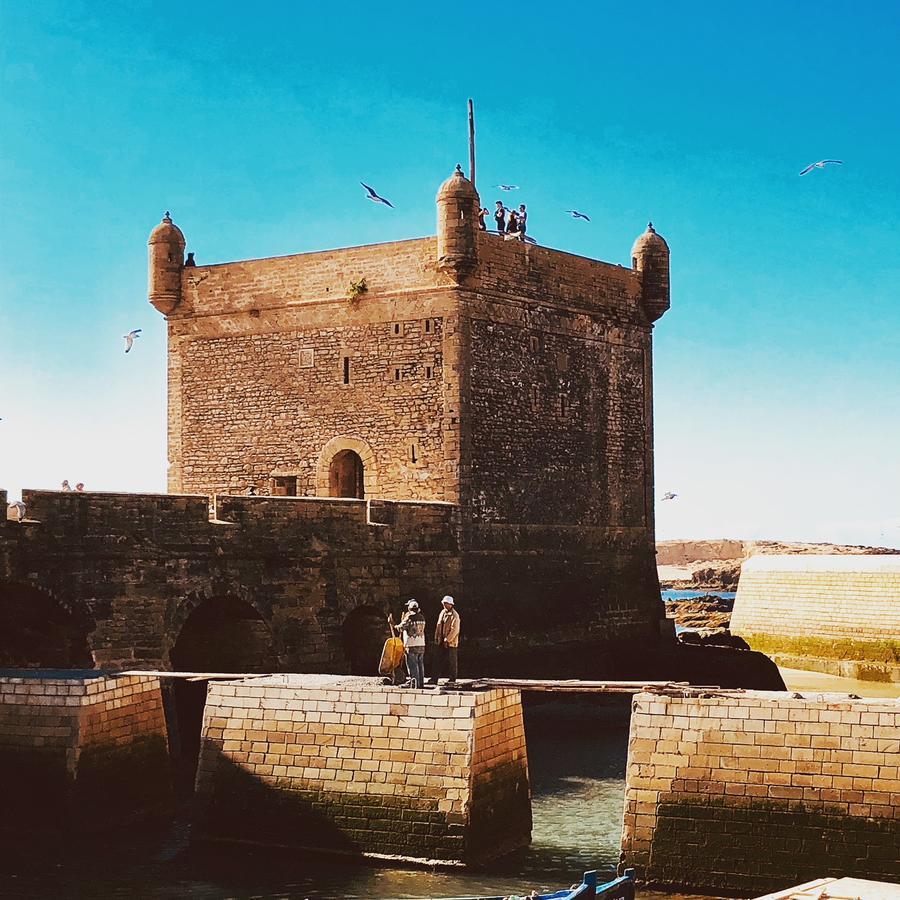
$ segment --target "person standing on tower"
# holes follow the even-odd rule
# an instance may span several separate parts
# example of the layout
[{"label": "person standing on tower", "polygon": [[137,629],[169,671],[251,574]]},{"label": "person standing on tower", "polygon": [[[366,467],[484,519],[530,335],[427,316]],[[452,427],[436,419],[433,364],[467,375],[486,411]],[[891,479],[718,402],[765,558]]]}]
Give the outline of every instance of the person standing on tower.
[{"label": "person standing on tower", "polygon": [[489,211],[486,207],[481,207],[478,214],[479,218],[479,228],[483,231],[487,231],[487,227],[485,219],[489,215]]},{"label": "person standing on tower", "polygon": [[527,219],[526,204],[520,204],[517,216],[518,226],[518,231],[523,240],[526,233]]},{"label": "person standing on tower", "polygon": [[494,216],[498,233],[502,234],[506,231],[506,226],[505,222],[506,218],[506,211],[501,200],[497,200],[496,203],[496,207],[494,212]]},{"label": "person standing on tower", "polygon": [[442,602],[443,609],[438,618],[435,633],[435,640],[437,656],[437,663],[435,675],[428,682],[434,684],[438,684],[438,678],[443,675],[446,669],[449,675],[448,684],[455,684],[458,673],[458,647],[460,632],[460,615],[456,612],[454,598],[448,595],[443,597]]}]

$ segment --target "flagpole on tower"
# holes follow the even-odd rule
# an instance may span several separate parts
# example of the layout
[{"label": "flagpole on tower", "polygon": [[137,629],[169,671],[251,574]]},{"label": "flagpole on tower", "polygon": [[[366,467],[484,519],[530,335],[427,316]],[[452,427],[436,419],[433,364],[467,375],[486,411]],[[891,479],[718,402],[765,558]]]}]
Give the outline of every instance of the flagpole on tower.
[{"label": "flagpole on tower", "polygon": [[469,159],[470,171],[469,178],[474,188],[475,184],[476,167],[475,156],[475,134],[474,111],[473,101],[470,97],[468,101],[469,146]]}]

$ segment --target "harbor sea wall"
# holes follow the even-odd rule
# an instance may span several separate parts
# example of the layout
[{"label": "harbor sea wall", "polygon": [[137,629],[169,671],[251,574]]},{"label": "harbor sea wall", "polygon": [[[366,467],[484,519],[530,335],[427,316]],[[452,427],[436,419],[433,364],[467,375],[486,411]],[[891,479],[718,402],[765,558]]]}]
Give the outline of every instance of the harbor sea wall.
[{"label": "harbor sea wall", "polygon": [[512,690],[434,692],[385,687],[372,679],[335,676],[283,675],[210,685],[204,717],[202,745],[196,785],[197,836],[302,847],[348,854],[452,863],[479,863],[530,843],[531,826],[530,795],[520,694]]},{"label": "harbor sea wall", "polygon": [[732,632],[744,638],[752,648],[778,657],[780,663],[803,668],[812,668],[850,677],[900,681],[900,556],[876,555],[762,555],[752,557],[743,563],[731,624]]},{"label": "harbor sea wall", "polygon": [[165,722],[158,678],[146,676],[111,677],[97,671],[0,670],[0,793],[3,797],[5,827],[63,828],[102,825],[163,805],[171,795]]},{"label": "harbor sea wall", "polygon": [[689,690],[678,696],[643,693],[635,696],[630,728],[622,847],[627,865],[635,867],[643,880],[668,885],[758,893],[832,872],[892,881],[900,880],[900,775],[900,700],[862,700],[844,694],[804,696],[770,692],[706,692]]}]

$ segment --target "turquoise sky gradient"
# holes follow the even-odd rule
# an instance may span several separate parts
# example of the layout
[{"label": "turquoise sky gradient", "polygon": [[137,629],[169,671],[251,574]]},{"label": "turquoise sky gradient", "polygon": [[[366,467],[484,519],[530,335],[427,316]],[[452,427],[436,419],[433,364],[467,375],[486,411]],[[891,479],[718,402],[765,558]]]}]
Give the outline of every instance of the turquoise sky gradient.
[{"label": "turquoise sky gradient", "polygon": [[[657,494],[677,490],[679,499],[658,505],[658,536],[811,539],[900,545],[900,251],[900,7],[897,3],[615,4],[264,4],[202,3],[180,10],[155,3],[45,3],[0,5],[0,335],[0,487],[56,487],[64,477],[96,489],[165,490],[165,321],[146,302],[146,238],[168,208],[202,263],[405,238],[434,233],[436,187],[466,155],[465,100],[477,100],[480,194],[491,207],[501,180],[523,186],[514,199],[528,204],[530,233],[549,246],[628,265],[632,243],[651,217],[672,248],[673,306],[655,331]],[[362,179],[395,203],[394,211],[364,201]],[[799,169],[825,156],[847,163],[798,178]],[[126,358],[120,335],[137,326],[144,336]],[[562,211],[575,207],[593,216],[590,223],[571,220]]]}]

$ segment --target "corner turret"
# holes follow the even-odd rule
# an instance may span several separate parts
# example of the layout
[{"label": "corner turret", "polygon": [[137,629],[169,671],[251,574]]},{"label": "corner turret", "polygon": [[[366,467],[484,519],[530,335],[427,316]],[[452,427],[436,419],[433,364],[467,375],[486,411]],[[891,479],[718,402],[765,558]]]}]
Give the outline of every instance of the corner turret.
[{"label": "corner turret", "polygon": [[651,323],[661,317],[670,307],[669,248],[666,242],[654,229],[652,222],[649,222],[646,230],[636,241],[632,249],[632,267],[641,276],[642,288],[642,305]]},{"label": "corner turret", "polygon": [[480,207],[480,198],[473,184],[464,175],[458,164],[456,170],[440,187],[436,199],[438,210],[437,234],[438,240],[438,264],[440,268],[458,279],[473,270],[477,263],[476,233],[478,229],[478,214]]},{"label": "corner turret", "polygon": [[148,292],[149,302],[164,315],[169,315],[181,301],[182,271],[184,263],[185,238],[178,226],[173,223],[168,210],[160,223],[155,227],[149,238],[149,277]]}]

